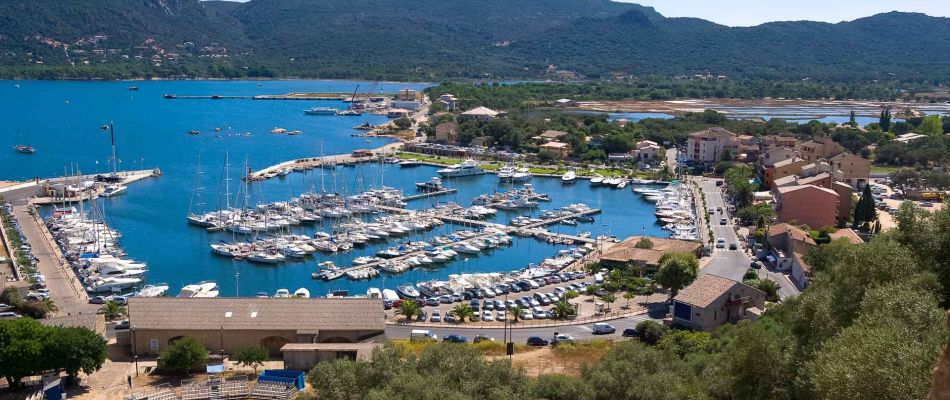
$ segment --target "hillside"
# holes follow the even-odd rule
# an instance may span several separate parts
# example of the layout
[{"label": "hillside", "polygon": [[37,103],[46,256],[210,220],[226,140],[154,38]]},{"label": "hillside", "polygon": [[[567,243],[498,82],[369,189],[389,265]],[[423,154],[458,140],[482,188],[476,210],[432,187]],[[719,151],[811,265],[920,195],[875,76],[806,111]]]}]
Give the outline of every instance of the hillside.
[{"label": "hillside", "polygon": [[358,77],[390,79],[501,78],[600,78],[614,75],[671,76],[707,73],[737,77],[797,80],[807,78],[847,81],[866,80],[947,80],[950,76],[950,53],[938,50],[950,47],[950,19],[916,14],[890,13],[838,24],[807,22],[772,23],[748,28],[730,28],[699,19],[665,18],[651,8],[605,0],[479,0],[457,1],[427,0],[252,0],[246,3],[188,0],[35,0],[27,2],[0,0],[0,74],[34,76],[43,69],[42,77],[100,75],[109,77],[135,75]]}]

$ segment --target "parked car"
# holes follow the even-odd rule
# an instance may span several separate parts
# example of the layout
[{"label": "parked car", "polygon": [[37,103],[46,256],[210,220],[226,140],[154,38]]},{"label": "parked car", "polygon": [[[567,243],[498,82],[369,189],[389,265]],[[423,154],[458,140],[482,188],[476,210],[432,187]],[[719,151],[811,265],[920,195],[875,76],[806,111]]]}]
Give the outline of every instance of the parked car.
[{"label": "parked car", "polygon": [[448,312],[444,318],[444,322],[449,323],[454,323],[458,322],[454,314]]},{"label": "parked car", "polygon": [[90,298],[89,298],[88,302],[91,304],[105,304],[107,300],[104,296],[95,296]]},{"label": "parked car", "polygon": [[21,317],[20,315],[14,312],[8,311],[6,312],[0,312],[0,320],[16,319]]},{"label": "parked car", "polygon": [[495,304],[495,309],[503,311],[507,309],[507,307],[505,303],[501,301],[496,301]]},{"label": "parked car", "polygon": [[624,337],[637,337],[638,333],[635,328],[627,328],[623,330],[622,335]]},{"label": "parked car", "polygon": [[715,247],[718,248],[725,248],[726,244],[725,239],[721,238],[717,239]]},{"label": "parked car", "polygon": [[592,332],[594,335],[607,334],[611,334],[616,332],[616,328],[611,325],[607,323],[594,323],[592,327]]},{"label": "parked car", "polygon": [[129,319],[125,319],[116,323],[114,329],[118,330],[122,330],[129,329],[130,325]]},{"label": "parked car", "polygon": [[494,316],[492,312],[487,310],[485,310],[484,312],[483,310],[482,321],[484,321],[489,322],[494,321]]},{"label": "parked car", "polygon": [[443,342],[456,343],[467,343],[468,339],[464,336],[459,335],[455,334],[450,334],[445,336],[444,335]]},{"label": "parked car", "polygon": [[549,342],[546,340],[540,337],[534,336],[527,338],[526,344],[530,346],[548,346]]},{"label": "parked car", "polygon": [[428,306],[438,306],[441,304],[438,298],[433,297],[431,298],[426,299],[425,305]]},{"label": "parked car", "polygon": [[479,334],[473,338],[473,343],[477,343],[489,341],[487,342],[494,342],[495,340],[493,337],[485,335]]},{"label": "parked car", "polygon": [[551,342],[556,345],[562,343],[574,343],[575,339],[572,335],[568,334],[556,334]]},{"label": "parked car", "polygon": [[729,250],[735,250],[737,249],[737,245],[734,243],[730,243],[729,246]]},{"label": "parked car", "polygon": [[493,311],[495,308],[495,302],[491,300],[486,300],[483,305],[483,309],[485,310],[489,310]]},{"label": "parked car", "polygon": [[431,312],[430,322],[441,322],[441,314],[440,310],[436,309]]}]

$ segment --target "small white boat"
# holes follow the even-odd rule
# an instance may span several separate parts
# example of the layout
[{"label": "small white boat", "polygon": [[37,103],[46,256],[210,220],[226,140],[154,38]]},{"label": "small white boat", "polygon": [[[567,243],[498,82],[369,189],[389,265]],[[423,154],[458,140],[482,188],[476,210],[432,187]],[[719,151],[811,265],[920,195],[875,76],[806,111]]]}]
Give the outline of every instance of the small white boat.
[{"label": "small white boat", "polygon": [[590,180],[591,185],[598,185],[603,184],[603,183],[605,179],[602,175],[598,174],[595,174]]},{"label": "small white boat", "polygon": [[289,290],[285,288],[281,288],[276,291],[273,297],[276,298],[287,298],[291,297]]},{"label": "small white boat", "polygon": [[310,293],[308,289],[304,288],[299,288],[293,293],[293,297],[302,298],[310,298]]},{"label": "small white boat", "polygon": [[192,284],[184,286],[176,297],[183,298],[211,298],[218,297],[219,293],[218,287],[216,283],[212,281],[204,281],[196,284]]},{"label": "small white boat", "polygon": [[162,296],[166,293],[169,288],[168,284],[162,283],[157,284],[152,284],[144,286],[135,296],[142,297],[158,297]]},{"label": "small white boat", "polygon": [[562,175],[561,179],[562,183],[569,184],[574,183],[576,180],[576,171],[572,168],[568,168],[567,172],[566,173]]},{"label": "small white boat", "polygon": [[112,197],[122,193],[126,190],[127,187],[122,185],[116,184],[111,184],[106,187],[101,195],[105,197]]}]

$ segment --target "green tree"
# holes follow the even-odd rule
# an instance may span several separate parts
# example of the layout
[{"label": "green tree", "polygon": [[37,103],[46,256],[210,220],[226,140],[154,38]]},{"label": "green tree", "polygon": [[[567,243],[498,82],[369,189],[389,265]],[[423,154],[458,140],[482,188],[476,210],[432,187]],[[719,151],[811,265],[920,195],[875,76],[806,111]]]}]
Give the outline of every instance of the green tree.
[{"label": "green tree", "polygon": [[755,322],[743,321],[734,326],[726,325],[713,333],[716,337],[709,346],[720,348],[706,364],[707,366],[702,373],[710,396],[715,399],[791,399],[794,392],[794,380],[787,377],[796,376],[797,370],[795,355],[795,340],[791,333],[781,325],[767,318]]},{"label": "green tree", "polygon": [[516,305],[516,306],[512,308],[509,310],[511,315],[512,321],[516,323],[520,320],[521,316],[524,311],[524,308],[520,306]]},{"label": "green tree", "polygon": [[29,318],[21,318],[13,320],[0,321],[0,375],[6,378],[11,388],[18,388],[22,387],[21,381],[23,377],[40,374],[47,366],[43,360],[48,333],[44,326]]},{"label": "green tree", "polygon": [[678,291],[692,283],[697,278],[698,272],[698,260],[694,254],[686,252],[669,252],[662,255],[659,261],[659,268],[655,278],[656,282],[669,290],[671,294],[669,298],[675,297]]},{"label": "green tree", "polygon": [[395,314],[402,316],[404,320],[410,320],[420,315],[423,311],[421,305],[417,301],[411,300],[404,300],[397,308],[395,311]]},{"label": "green tree", "polygon": [[856,120],[856,116],[855,111],[851,110],[850,113],[848,125],[850,125],[852,127],[858,127],[858,124]]},{"label": "green tree", "polygon": [[654,242],[647,237],[642,237],[635,245],[634,247],[640,249],[652,249],[654,246]]},{"label": "green tree", "polygon": [[656,344],[658,348],[671,351],[681,357],[684,357],[689,354],[709,351],[711,338],[710,334],[706,332],[696,332],[685,330],[672,330],[661,337]]},{"label": "green tree", "polygon": [[238,350],[234,359],[236,362],[245,367],[253,367],[255,376],[257,373],[257,369],[270,358],[268,350],[261,346],[250,346],[248,347],[244,347]]},{"label": "green tree", "polygon": [[76,381],[80,371],[88,375],[102,368],[107,355],[107,343],[103,338],[94,332],[84,328],[60,328],[50,330],[45,347],[45,353],[49,356],[51,366],[56,370],[63,370],[72,381]]},{"label": "green tree", "polygon": [[199,339],[192,337],[184,337],[171,343],[160,353],[159,364],[161,368],[181,374],[187,374],[194,368],[200,365],[208,359],[208,352],[203,344]]},{"label": "green tree", "polygon": [[889,107],[882,108],[881,114],[879,120],[879,125],[882,131],[887,132],[890,130],[891,122],[891,112]]},{"label": "green tree", "polygon": [[475,313],[472,307],[468,304],[461,303],[455,306],[449,313],[454,316],[459,323],[463,323],[470,320],[474,317]]},{"label": "green tree", "polygon": [[540,375],[531,388],[534,398],[550,400],[587,400],[593,398],[593,389],[583,380],[579,378],[560,374],[554,374],[550,375]]},{"label": "green tree", "polygon": [[929,135],[941,135],[944,133],[943,126],[943,122],[938,115],[930,115],[923,118],[919,127],[918,128],[918,132],[922,134]]},{"label": "green tree", "polygon": [[871,231],[871,224],[877,220],[877,211],[875,207],[875,202],[869,185],[865,185],[861,197],[855,206],[853,218],[853,227],[856,229],[862,229],[866,231]]},{"label": "green tree", "polygon": [[642,399],[646,400],[675,399],[706,399],[702,383],[691,369],[689,364],[670,352],[645,346],[635,341],[623,341],[618,343],[596,364],[582,371],[583,380],[594,390],[594,399],[602,400],[617,399]]},{"label": "green tree", "polygon": [[412,120],[406,117],[401,117],[393,121],[393,122],[398,128],[403,129],[408,129],[412,124]]},{"label": "green tree", "polygon": [[612,305],[615,300],[616,302],[616,296],[610,293],[606,293],[606,294],[599,296],[599,299],[605,304],[605,308],[608,312],[610,310]]},{"label": "green tree", "polygon": [[625,309],[629,309],[630,307],[630,300],[631,300],[636,297],[636,294],[631,291],[627,291],[625,292],[624,292],[623,296],[626,301]]},{"label": "green tree", "polygon": [[646,320],[646,321],[639,322],[635,328],[638,333],[639,338],[641,342],[651,345],[657,344],[669,330],[667,326],[652,320]]},{"label": "green tree", "polygon": [[110,300],[105,303],[102,308],[104,315],[105,313],[106,318],[112,320],[120,317],[126,314],[126,308],[119,303],[113,300]]}]

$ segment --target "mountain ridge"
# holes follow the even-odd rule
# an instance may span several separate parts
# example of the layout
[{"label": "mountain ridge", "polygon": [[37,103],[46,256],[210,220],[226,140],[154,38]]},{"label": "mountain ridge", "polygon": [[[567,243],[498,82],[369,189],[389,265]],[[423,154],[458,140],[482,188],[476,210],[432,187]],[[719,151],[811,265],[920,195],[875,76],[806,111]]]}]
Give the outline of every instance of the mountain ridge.
[{"label": "mountain ridge", "polygon": [[602,78],[620,76],[688,76],[708,73],[733,77],[795,80],[808,78],[841,81],[893,79],[942,82],[950,79],[950,56],[938,50],[950,47],[950,19],[915,13],[890,12],[839,23],[800,21],[771,22],[751,27],[730,27],[697,18],[666,18],[651,7],[605,0],[473,0],[465,1],[417,0],[409,3],[395,0],[253,0],[243,3],[189,0],[33,0],[29,2],[0,1],[0,76],[42,69],[62,74],[108,70],[116,75],[185,76],[307,76],[332,78],[441,79],[466,78]]}]

